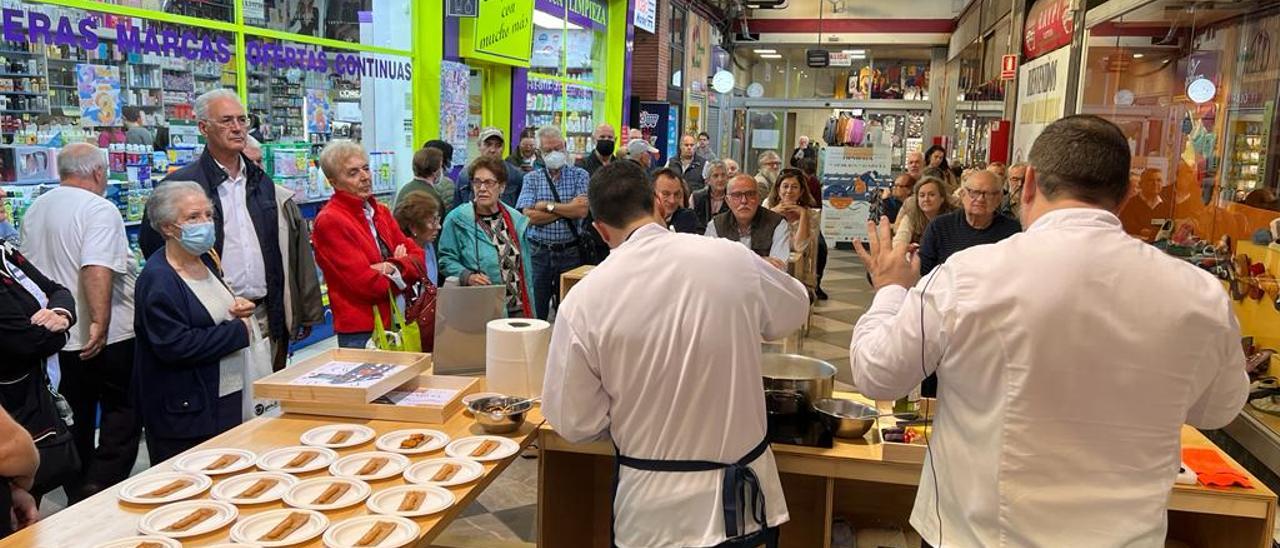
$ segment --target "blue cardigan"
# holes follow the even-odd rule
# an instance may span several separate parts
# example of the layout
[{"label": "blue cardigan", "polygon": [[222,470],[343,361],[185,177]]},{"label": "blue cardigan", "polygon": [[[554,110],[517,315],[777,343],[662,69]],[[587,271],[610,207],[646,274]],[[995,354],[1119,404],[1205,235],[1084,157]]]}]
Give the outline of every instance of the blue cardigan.
[{"label": "blue cardigan", "polygon": [[[144,426],[159,437],[184,439],[207,437],[217,434],[217,408],[220,359],[249,345],[249,333],[241,320],[227,320],[215,323],[202,303],[168,262],[163,247],[149,257],[135,287],[135,365],[132,379],[136,401]],[[207,255],[203,259],[207,265],[211,262]]]}]

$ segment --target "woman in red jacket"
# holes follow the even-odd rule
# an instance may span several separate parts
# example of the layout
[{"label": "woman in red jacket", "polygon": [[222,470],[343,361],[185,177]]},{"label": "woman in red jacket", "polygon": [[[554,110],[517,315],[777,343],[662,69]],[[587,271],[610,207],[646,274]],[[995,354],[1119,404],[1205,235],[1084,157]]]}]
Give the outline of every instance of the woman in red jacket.
[{"label": "woman in red jacket", "polygon": [[370,338],[373,328],[373,307],[378,306],[384,324],[390,322],[389,294],[400,294],[404,288],[420,280],[424,258],[422,249],[402,233],[390,210],[374,199],[368,157],[362,145],[342,139],[328,142],[318,159],[322,170],[336,192],[317,217],[312,236],[317,261],[328,285],[330,301],[339,347],[364,348]]}]

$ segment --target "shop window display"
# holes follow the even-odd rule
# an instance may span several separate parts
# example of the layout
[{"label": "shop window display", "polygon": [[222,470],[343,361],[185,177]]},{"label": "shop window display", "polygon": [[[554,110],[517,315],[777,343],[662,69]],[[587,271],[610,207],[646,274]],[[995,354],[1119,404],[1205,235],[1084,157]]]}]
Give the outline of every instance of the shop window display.
[{"label": "shop window display", "polygon": [[[410,33],[395,28],[410,19],[410,5],[408,0],[244,0],[244,21],[249,25],[308,36],[403,50],[410,50]],[[190,2],[169,2],[173,4],[185,4]],[[387,32],[371,32],[376,28]]]},{"label": "shop window display", "polygon": [[559,126],[565,134],[567,151],[576,157],[587,154],[595,147],[591,136],[595,127],[604,116],[605,65],[607,56],[608,11],[605,2],[598,0],[567,2],[560,0],[539,0],[535,5],[533,46],[526,92],[525,127]]}]

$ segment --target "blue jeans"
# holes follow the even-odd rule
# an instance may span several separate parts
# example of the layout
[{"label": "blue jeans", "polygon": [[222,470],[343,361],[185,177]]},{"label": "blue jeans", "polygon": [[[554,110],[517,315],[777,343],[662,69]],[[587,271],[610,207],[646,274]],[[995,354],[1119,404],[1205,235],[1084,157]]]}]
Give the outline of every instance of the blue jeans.
[{"label": "blue jeans", "polygon": [[372,335],[372,331],[368,332],[344,333],[337,333],[337,340],[339,348],[347,348],[364,349]]},{"label": "blue jeans", "polygon": [[582,265],[579,251],[576,247],[555,251],[536,242],[530,242],[533,252],[531,260],[533,272],[531,273],[533,289],[535,315],[538,319],[547,320],[553,303],[558,303],[560,282],[560,274]]}]

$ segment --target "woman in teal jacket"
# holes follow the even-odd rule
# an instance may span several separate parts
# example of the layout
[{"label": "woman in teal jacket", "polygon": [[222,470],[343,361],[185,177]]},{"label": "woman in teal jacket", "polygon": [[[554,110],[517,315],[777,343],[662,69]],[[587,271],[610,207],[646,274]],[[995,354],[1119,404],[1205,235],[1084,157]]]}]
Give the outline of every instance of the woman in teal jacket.
[{"label": "woman in teal jacket", "polygon": [[501,161],[482,156],[470,165],[468,172],[474,196],[471,204],[460,204],[446,216],[438,242],[439,267],[442,277],[456,277],[462,285],[501,285],[506,287],[506,306],[508,317],[533,317],[530,249],[525,234],[528,223],[526,216],[499,201],[506,184],[506,169]]}]

